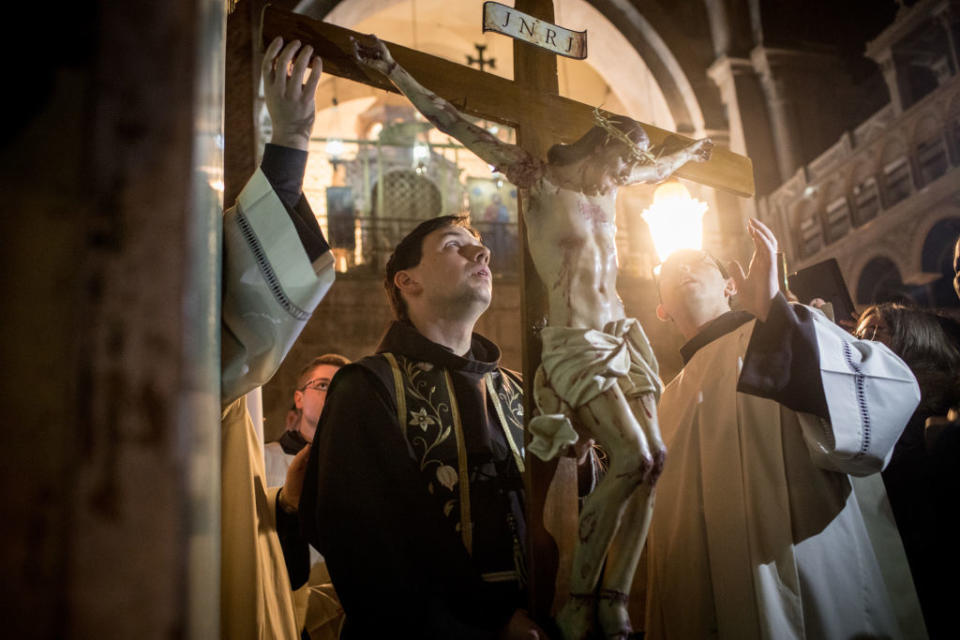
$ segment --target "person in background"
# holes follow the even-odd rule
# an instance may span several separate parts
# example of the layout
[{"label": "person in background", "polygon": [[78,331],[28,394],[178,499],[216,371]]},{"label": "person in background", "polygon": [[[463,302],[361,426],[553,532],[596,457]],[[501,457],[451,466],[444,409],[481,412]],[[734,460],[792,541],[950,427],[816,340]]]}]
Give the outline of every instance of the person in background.
[{"label": "person in background", "polygon": [[[338,370],[350,362],[346,357],[333,353],[328,353],[312,359],[298,374],[293,397],[292,420],[287,421],[286,429],[278,441],[265,444],[264,454],[268,487],[286,485],[287,490],[282,493],[284,500],[280,505],[290,514],[296,513],[296,504],[287,504],[292,485],[298,481],[286,482],[298,453],[303,452],[301,470],[305,465],[306,451],[313,439],[331,381]],[[343,611],[321,555],[311,548],[309,555],[309,574],[304,574],[305,565],[296,561],[303,552],[302,547],[294,550],[284,543],[284,554],[294,593],[293,601],[297,622],[304,640],[331,640],[338,637],[343,618]],[[285,543],[286,531],[280,530],[281,542]],[[297,473],[299,467],[294,467],[293,474]]]},{"label": "person in background", "polygon": [[285,431],[277,441],[265,444],[264,452],[268,486],[279,486],[283,484],[288,469],[293,458],[299,451],[312,442],[318,421],[326,399],[328,389],[334,375],[341,367],[350,363],[350,359],[335,353],[328,353],[315,358],[301,369],[297,377],[296,387],[293,393],[293,403]]},{"label": "person in background", "polygon": [[910,308],[898,303],[883,303],[868,307],[860,316],[855,333],[858,338],[882,342],[905,361],[917,379],[921,392],[921,400],[896,445],[890,462],[881,474],[905,549],[930,637],[945,638],[954,635],[953,608],[956,603],[955,595],[945,586],[955,581],[956,576],[948,572],[948,567],[957,566],[958,550],[947,523],[957,505],[938,492],[933,453],[926,445],[925,425],[928,418],[944,415],[960,402],[960,355],[938,316],[928,311]]}]

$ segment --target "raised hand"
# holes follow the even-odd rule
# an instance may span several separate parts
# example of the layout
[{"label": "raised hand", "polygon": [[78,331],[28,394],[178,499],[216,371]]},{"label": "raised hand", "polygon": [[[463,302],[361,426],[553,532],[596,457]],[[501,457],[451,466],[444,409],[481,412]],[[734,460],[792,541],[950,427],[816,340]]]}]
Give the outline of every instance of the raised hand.
[{"label": "raised hand", "polygon": [[772,231],[759,220],[752,219],[748,220],[748,230],[753,240],[755,248],[749,267],[748,272],[745,276],[742,266],[735,260],[728,263],[729,272],[736,282],[738,291],[738,299],[742,308],[751,313],[762,321],[766,320],[773,299],[779,289],[776,258],[778,243]]},{"label": "raised hand", "polygon": [[396,64],[385,44],[378,38],[372,34],[368,37],[372,40],[372,44],[365,44],[351,36],[351,40],[354,48],[354,55],[356,59],[361,65],[382,73],[384,75],[389,75]]},{"label": "raised hand", "polygon": [[710,157],[714,143],[708,138],[703,138],[692,143],[688,148],[691,153],[691,161],[700,162],[706,162]]},{"label": "raised hand", "polygon": [[279,499],[282,507],[286,510],[292,512],[297,510],[302,492],[311,445],[308,444],[296,454],[287,470],[285,481],[279,495]]},{"label": "raised hand", "polygon": [[[322,60],[313,55],[313,49],[310,45],[302,46],[298,39],[284,45],[282,38],[277,37],[269,45],[264,54],[262,68],[265,102],[273,125],[272,143],[307,151],[315,117],[315,93],[322,71]],[[304,80],[309,66],[310,71],[309,78]]]}]

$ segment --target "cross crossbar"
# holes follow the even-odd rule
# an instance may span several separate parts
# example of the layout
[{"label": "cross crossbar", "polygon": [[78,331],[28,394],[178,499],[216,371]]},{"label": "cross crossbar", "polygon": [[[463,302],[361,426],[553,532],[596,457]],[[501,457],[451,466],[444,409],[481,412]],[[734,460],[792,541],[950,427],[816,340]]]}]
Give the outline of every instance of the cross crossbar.
[{"label": "cross crossbar", "polygon": [[[550,113],[552,117],[536,123],[543,138],[570,143],[574,141],[594,125],[593,107],[564,97],[533,91],[513,81],[396,44],[387,42],[390,51],[396,61],[414,74],[423,85],[447,100],[463,113],[515,127],[531,112]],[[366,35],[335,25],[268,6],[264,10],[262,24],[262,38],[265,44],[278,35],[287,40],[296,38],[313,46],[317,55],[323,59],[323,72],[393,92],[399,92],[382,74],[369,74],[354,59],[351,38],[366,39]],[[752,163],[749,158],[715,146],[710,160],[705,163],[689,163],[676,172],[677,176],[742,196],[752,196],[755,190]],[[673,135],[688,144],[691,139],[642,122],[652,144],[657,145]]]}]

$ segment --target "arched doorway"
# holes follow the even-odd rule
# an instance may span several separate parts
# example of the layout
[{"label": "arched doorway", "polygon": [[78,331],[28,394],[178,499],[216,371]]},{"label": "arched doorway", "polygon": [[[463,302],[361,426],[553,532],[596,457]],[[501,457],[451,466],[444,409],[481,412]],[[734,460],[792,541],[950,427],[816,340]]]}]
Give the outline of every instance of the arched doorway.
[{"label": "arched doorway", "polygon": [[864,268],[860,276],[856,291],[857,304],[865,305],[884,302],[894,302],[913,303],[914,299],[907,290],[903,282],[899,269],[893,261],[885,257],[874,257]]},{"label": "arched doorway", "polygon": [[940,273],[941,277],[930,284],[930,304],[935,307],[956,307],[960,306],[956,293],[953,288],[954,269],[953,264],[954,245],[960,234],[960,218],[952,217],[938,221],[927,234],[923,247],[921,260],[922,270],[927,273]]}]

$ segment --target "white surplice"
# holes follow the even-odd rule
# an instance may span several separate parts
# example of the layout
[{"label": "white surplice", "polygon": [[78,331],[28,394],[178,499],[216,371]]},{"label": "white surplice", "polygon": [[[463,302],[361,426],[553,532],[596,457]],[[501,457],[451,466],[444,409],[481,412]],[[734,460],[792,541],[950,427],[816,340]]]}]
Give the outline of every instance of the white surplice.
[{"label": "white surplice", "polygon": [[919,399],[919,389],[908,367],[882,344],[856,340],[818,313],[812,311],[821,376],[810,385],[822,384],[831,420],[791,410],[773,400],[738,392],[738,382],[756,321],[751,320],[700,348],[665,390],[659,404],[661,428],[668,451],[666,467],[657,485],[656,505],[649,542],[648,638],[718,638],[736,640],[771,638],[847,639],[857,637],[923,638],[927,637],[906,560],[879,475]]},{"label": "white surplice", "polygon": [[289,579],[276,530],[276,498],[279,487],[268,488],[264,463],[262,437],[251,420],[244,394],[270,379],[334,279],[333,258],[329,250],[311,263],[285,207],[259,168],[239,196],[237,205],[226,213],[224,220],[222,375],[222,413],[221,596],[221,638],[232,640],[300,639],[300,629],[295,618]]}]

